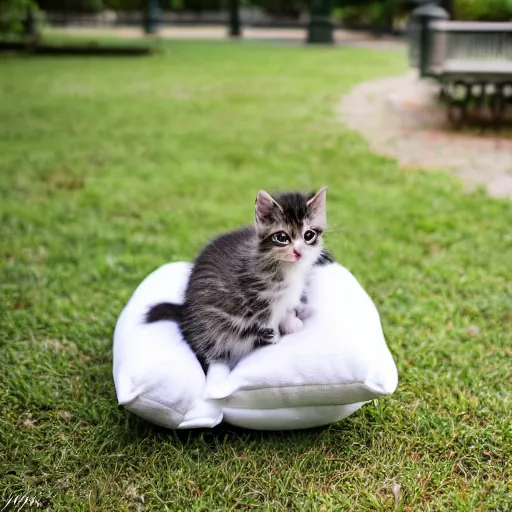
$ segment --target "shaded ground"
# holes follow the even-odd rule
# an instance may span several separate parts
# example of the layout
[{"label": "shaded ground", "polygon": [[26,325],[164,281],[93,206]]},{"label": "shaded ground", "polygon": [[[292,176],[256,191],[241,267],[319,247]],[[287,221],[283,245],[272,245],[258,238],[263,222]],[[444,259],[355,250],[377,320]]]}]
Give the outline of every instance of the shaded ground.
[{"label": "shaded ground", "polygon": [[[158,36],[166,39],[189,40],[221,40],[227,38],[227,28],[222,26],[187,26],[182,25],[162,27],[158,32]],[[306,37],[306,30],[301,28],[265,28],[246,27],[242,28],[243,36],[240,41],[264,41],[291,44],[302,44]],[[335,29],[334,34],[336,44],[356,44],[360,46],[366,46],[386,48],[403,47],[404,43],[402,39],[386,36],[378,39],[368,32],[354,31]],[[96,37],[109,36],[136,38],[145,37],[140,27],[114,27],[110,28],[78,27],[73,26],[65,28],[52,29],[52,32],[73,34]]]},{"label": "shaded ground", "polygon": [[339,104],[339,118],[353,129],[361,133],[368,139],[373,150],[397,159],[402,168],[417,167],[436,169],[447,169],[459,177],[469,190],[482,186],[494,197],[512,197],[512,139],[497,135],[473,135],[456,132],[447,125],[445,107],[439,104],[436,84],[418,80],[415,71],[402,75],[374,80],[357,85]]}]

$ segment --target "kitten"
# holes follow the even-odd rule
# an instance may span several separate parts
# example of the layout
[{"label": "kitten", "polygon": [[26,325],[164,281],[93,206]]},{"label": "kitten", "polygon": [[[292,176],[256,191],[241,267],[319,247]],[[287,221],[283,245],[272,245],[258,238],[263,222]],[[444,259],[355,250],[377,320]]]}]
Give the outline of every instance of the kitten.
[{"label": "kitten", "polygon": [[275,198],[263,191],[259,191],[255,205],[255,225],[221,235],[206,246],[197,258],[190,276],[183,305],[163,303],[152,306],[145,317],[148,323],[164,320],[177,321],[184,338],[193,350],[205,370],[213,360],[224,360],[234,367],[238,361],[255,349],[279,341],[280,335],[296,332],[302,329],[304,319],[310,314],[304,298],[307,282],[315,264],[324,264],[333,260],[323,249],[322,233],[326,227],[326,186],[308,198],[301,193],[285,193]]}]

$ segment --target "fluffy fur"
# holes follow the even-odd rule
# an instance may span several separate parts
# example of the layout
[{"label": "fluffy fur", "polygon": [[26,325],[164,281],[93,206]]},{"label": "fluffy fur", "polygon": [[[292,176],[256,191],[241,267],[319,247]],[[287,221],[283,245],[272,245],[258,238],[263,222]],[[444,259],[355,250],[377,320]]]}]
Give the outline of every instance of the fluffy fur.
[{"label": "fluffy fur", "polygon": [[308,279],[315,264],[325,264],[332,260],[323,249],[322,233],[326,227],[326,186],[316,194],[308,197],[299,193],[288,193],[273,197],[263,191],[259,192],[255,206],[255,224],[220,236],[208,244],[196,259],[188,284],[183,305],[164,303],[154,305],[147,313],[146,322],[170,320],[178,322],[184,338],[194,351],[205,369],[213,360],[226,360],[233,366],[242,358],[255,349],[278,341],[281,335],[302,329],[302,321],[309,313],[304,299]]}]

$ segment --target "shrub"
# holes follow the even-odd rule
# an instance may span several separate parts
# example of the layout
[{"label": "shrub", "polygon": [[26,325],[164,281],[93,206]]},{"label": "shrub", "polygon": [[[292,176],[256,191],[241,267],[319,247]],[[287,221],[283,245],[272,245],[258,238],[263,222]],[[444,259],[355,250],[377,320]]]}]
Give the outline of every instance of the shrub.
[{"label": "shrub", "polygon": [[462,20],[500,21],[507,21],[512,19],[512,0],[455,0],[454,5],[455,19]]},{"label": "shrub", "polygon": [[409,0],[338,0],[338,5],[333,12],[333,18],[344,23],[348,27],[370,27],[378,32],[391,30],[393,26],[393,20],[398,17],[402,16],[409,12],[411,7]]},{"label": "shrub", "polygon": [[33,0],[2,0],[0,3],[0,36],[5,36],[18,35],[29,31],[28,22],[30,12],[30,18],[33,23],[33,30],[36,31],[42,19],[37,3]]}]

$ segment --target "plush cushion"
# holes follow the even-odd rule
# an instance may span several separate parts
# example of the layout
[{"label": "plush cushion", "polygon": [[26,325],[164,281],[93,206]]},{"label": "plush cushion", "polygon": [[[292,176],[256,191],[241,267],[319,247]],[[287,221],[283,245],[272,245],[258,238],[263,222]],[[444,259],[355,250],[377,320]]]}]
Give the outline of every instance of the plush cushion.
[{"label": "plush cushion", "polygon": [[301,332],[285,336],[277,344],[259,349],[247,356],[232,370],[222,363],[211,365],[206,378],[193,352],[183,340],[176,324],[168,321],[146,324],[142,321],[149,305],[162,301],[181,302],[192,264],[179,262],[165,265],[153,272],[140,284],[119,317],[114,335],[114,378],[118,401],[133,413],[156,424],[170,428],[212,427],[223,421],[246,428],[281,430],[313,427],[335,422],[352,414],[369,400],[392,393],[398,384],[397,370],[384,338],[378,313],[372,301],[350,272],[338,263],[319,267],[315,271],[308,300],[314,311]]}]

